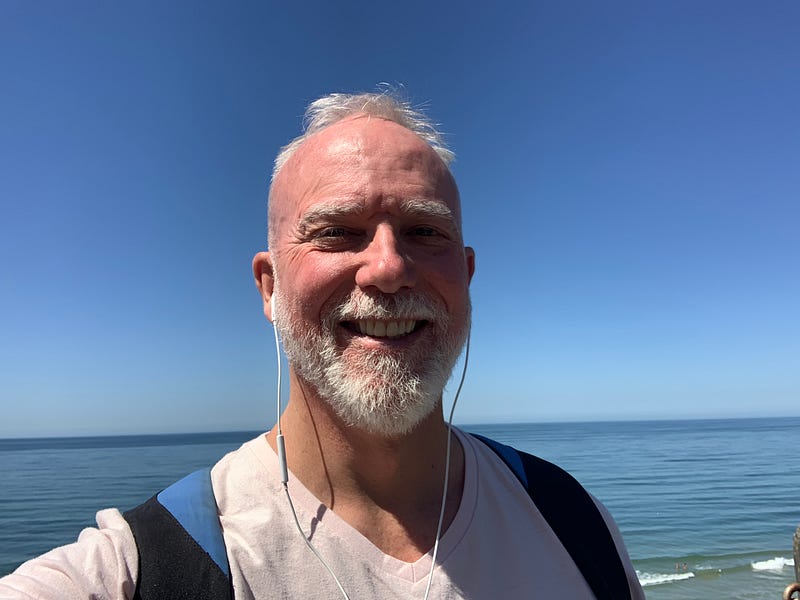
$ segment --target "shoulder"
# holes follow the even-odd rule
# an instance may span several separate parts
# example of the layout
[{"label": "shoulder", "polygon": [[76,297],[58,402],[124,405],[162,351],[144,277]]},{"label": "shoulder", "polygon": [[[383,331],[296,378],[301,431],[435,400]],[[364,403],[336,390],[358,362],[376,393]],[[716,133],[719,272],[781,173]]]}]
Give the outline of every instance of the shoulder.
[{"label": "shoulder", "polygon": [[75,598],[79,597],[132,598],[138,573],[138,557],[136,545],[129,526],[117,509],[107,509],[97,513],[97,527],[84,529],[75,543],[57,548],[23,564],[14,572],[0,580],[0,597],[9,599],[24,598]]},{"label": "shoulder", "polygon": [[263,433],[223,457],[211,470],[211,480],[218,509],[224,523],[226,517],[236,514],[262,502],[265,492],[269,495],[281,493],[278,461],[277,456],[267,442]]},{"label": "shoulder", "polygon": [[543,459],[488,438],[472,434],[473,438],[489,449],[512,471],[538,510],[564,546],[595,591],[611,590],[611,597],[621,597],[627,587],[633,599],[644,598],[642,590],[618,528],[609,511],[570,474],[558,466]]}]

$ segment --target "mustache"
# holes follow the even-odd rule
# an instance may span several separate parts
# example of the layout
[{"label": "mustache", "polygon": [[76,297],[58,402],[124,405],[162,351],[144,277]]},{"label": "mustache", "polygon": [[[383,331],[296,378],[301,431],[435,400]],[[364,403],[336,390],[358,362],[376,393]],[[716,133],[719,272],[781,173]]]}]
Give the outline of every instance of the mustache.
[{"label": "mustache", "polygon": [[339,302],[331,310],[326,320],[334,322],[368,319],[402,320],[406,319],[423,320],[436,322],[446,321],[449,315],[445,307],[440,303],[421,293],[410,291],[405,293],[385,294],[366,294],[362,292],[355,292]]}]

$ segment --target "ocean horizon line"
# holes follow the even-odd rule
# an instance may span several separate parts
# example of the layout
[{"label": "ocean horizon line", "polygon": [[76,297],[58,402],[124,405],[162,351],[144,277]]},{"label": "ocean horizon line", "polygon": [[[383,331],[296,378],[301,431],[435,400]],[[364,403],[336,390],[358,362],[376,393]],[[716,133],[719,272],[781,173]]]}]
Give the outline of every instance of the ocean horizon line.
[{"label": "ocean horizon line", "polygon": [[[255,429],[231,429],[195,431],[103,433],[86,433],[55,435],[27,435],[11,437],[0,437],[0,450],[8,450],[7,444],[21,443],[71,441],[77,444],[81,441],[97,443],[102,440],[118,439],[123,440],[127,438],[131,441],[143,441],[149,438],[154,442],[159,438],[170,438],[170,445],[182,438],[186,439],[187,443],[200,437],[209,437],[218,436],[221,442],[245,436],[254,436],[269,430],[271,425],[267,428]],[[578,426],[656,424],[665,425],[687,423],[718,423],[734,421],[742,422],[753,421],[800,420],[799,415],[692,417],[646,418],[635,418],[627,419],[613,418],[605,419],[533,420],[519,421],[513,420],[489,422],[458,422],[453,424],[462,429],[468,430],[473,427],[483,428],[502,427],[526,427],[535,426],[539,427],[573,425]]]}]

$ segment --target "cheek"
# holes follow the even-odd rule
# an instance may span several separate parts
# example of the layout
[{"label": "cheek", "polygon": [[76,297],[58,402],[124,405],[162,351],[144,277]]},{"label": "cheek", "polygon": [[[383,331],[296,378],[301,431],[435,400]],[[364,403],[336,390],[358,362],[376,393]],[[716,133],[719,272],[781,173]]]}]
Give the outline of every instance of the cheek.
[{"label": "cheek", "polygon": [[307,256],[304,260],[289,261],[280,279],[282,292],[287,296],[286,300],[291,307],[293,312],[300,316],[306,321],[319,322],[321,316],[324,312],[324,307],[341,296],[349,294],[354,285],[354,277],[348,277],[342,260],[333,260],[326,255],[322,255],[317,260]]},{"label": "cheek", "polygon": [[455,312],[464,310],[465,305],[469,303],[469,274],[464,262],[459,263],[451,259],[437,263],[430,264],[426,278],[428,283],[445,301],[449,309]]}]

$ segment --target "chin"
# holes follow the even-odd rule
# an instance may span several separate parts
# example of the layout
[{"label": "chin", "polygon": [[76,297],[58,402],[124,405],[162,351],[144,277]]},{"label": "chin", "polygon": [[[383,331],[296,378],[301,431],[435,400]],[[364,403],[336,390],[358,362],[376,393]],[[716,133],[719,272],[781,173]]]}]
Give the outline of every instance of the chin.
[{"label": "chin", "polygon": [[441,397],[441,391],[438,385],[427,385],[418,377],[397,377],[392,383],[374,377],[350,377],[327,386],[327,390],[319,390],[322,396],[341,420],[348,425],[359,429],[368,433],[385,437],[398,437],[410,433],[436,409]]},{"label": "chin", "polygon": [[[387,414],[383,412],[357,415],[347,414],[342,414],[337,409],[337,414],[349,425],[371,435],[389,438],[397,438],[410,434],[432,413],[436,406],[435,402],[430,405],[417,406],[401,414]],[[352,411],[344,411],[349,413]]]}]

